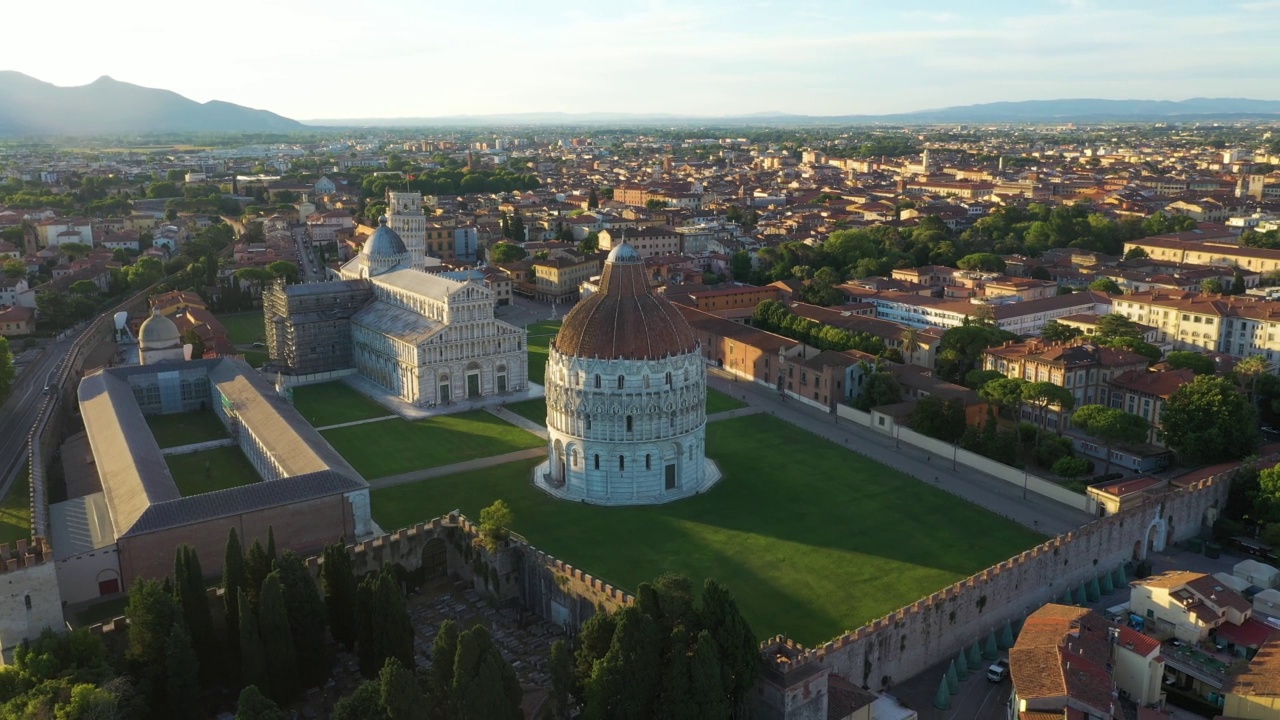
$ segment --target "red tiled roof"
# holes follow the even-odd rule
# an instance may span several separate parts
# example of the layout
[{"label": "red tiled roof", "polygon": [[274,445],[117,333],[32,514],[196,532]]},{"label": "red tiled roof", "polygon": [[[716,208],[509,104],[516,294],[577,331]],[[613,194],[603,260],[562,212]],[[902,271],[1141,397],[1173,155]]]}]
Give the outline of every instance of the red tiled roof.
[{"label": "red tiled roof", "polygon": [[1132,651],[1143,657],[1148,657],[1160,650],[1160,643],[1155,639],[1150,637],[1127,626],[1121,626],[1118,642],[1120,646]]}]

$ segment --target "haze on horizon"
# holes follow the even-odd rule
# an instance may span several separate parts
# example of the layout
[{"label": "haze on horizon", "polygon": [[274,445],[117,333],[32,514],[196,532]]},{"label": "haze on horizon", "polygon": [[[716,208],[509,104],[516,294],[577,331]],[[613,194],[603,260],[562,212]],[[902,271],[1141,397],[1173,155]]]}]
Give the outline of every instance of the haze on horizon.
[{"label": "haze on horizon", "polygon": [[818,115],[893,113],[986,102],[1071,98],[1179,100],[1194,97],[1280,98],[1273,39],[1280,30],[1280,0],[1136,0],[1122,4],[1100,0],[995,1],[968,5],[928,1],[900,8],[869,0],[644,0],[621,7],[486,0],[447,3],[436,0],[268,0],[248,6],[193,5],[157,0],[70,0],[55,6],[26,2],[6,10],[9,27],[45,29],[11,33],[0,47],[0,69],[16,70],[58,85],[82,85],[106,74],[125,82],[166,89],[200,101],[218,99],[299,118],[396,118],[536,112],[734,115],[767,112]]}]

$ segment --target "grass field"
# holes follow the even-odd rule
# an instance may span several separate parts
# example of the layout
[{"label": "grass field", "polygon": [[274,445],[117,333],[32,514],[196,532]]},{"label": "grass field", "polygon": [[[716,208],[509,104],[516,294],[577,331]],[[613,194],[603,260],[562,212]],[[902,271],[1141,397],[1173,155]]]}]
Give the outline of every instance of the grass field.
[{"label": "grass field", "polygon": [[185,497],[260,482],[260,476],[238,447],[223,447],[194,453],[165,457],[166,462],[181,494]]},{"label": "grass field", "polygon": [[331,382],[315,385],[298,386],[293,389],[293,405],[315,428],[355,421],[393,415],[391,411],[342,382]]},{"label": "grass field", "polygon": [[708,448],[727,476],[709,493],[663,506],[604,508],[552,499],[529,484],[534,460],[373,491],[373,517],[388,532],[459,508],[472,519],[493,500],[503,498],[514,511],[514,529],[543,551],[628,589],[669,570],[687,574],[697,582],[711,576],[728,584],[759,638],[783,632],[805,644],[819,643],[913,601],[1035,544],[1042,538],[1016,524],[771,417],[758,415],[708,425]]},{"label": "grass field", "polygon": [[15,544],[19,539],[30,539],[30,505],[29,472],[25,463],[10,487],[8,492],[0,506],[0,543]]},{"label": "grass field", "polygon": [[193,411],[191,412],[147,416],[146,420],[160,448],[168,448],[227,438],[229,434],[213,411]]},{"label": "grass field", "polygon": [[414,421],[396,419],[329,430],[322,433],[332,446],[368,480],[541,446],[544,440],[481,410]]},{"label": "grass field", "polygon": [[[545,426],[546,418],[546,404],[544,398],[538,398],[505,405],[505,409],[536,423],[541,426]],[[708,415],[716,413],[745,407],[746,404],[730,396],[715,390],[708,388],[706,410]]]},{"label": "grass field", "polygon": [[528,325],[528,372],[529,380],[541,385],[545,383],[545,374],[549,344],[561,325],[561,321],[546,321]]},{"label": "grass field", "polygon": [[263,341],[265,337],[263,312],[259,310],[250,312],[220,315],[216,318],[227,328],[228,337],[233,344],[240,345]]}]

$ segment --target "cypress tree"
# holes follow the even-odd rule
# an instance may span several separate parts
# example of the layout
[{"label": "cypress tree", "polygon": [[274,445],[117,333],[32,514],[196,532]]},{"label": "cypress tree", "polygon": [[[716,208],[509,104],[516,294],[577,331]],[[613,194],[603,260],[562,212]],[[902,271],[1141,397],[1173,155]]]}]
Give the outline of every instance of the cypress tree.
[{"label": "cypress tree", "polygon": [[522,716],[520,705],[522,693],[513,669],[504,660],[485,627],[481,625],[459,635],[455,662],[452,694],[456,702],[459,720],[520,720]]},{"label": "cypress tree", "polygon": [[428,676],[428,687],[434,710],[440,718],[453,718],[455,714],[453,707],[452,690],[454,665],[457,653],[458,631],[456,623],[451,619],[446,619],[441,624],[433,643],[431,653],[432,664]]},{"label": "cypress tree", "polygon": [[160,584],[153,580],[138,579],[130,589],[125,614],[129,621],[129,645],[125,656],[146,674],[163,668],[168,636],[179,615],[177,606],[170,593],[166,592]]},{"label": "cypress tree", "polygon": [[209,603],[202,570],[197,553],[193,547],[184,544],[178,547],[175,557],[175,597],[188,632],[191,644],[206,671],[212,670],[216,661],[215,654],[216,649],[211,610]]},{"label": "cypress tree", "polygon": [[581,701],[585,701],[585,687],[593,672],[594,666],[608,652],[618,622],[615,615],[600,611],[587,620],[583,625],[578,636],[578,648],[575,654],[575,682],[573,694]]},{"label": "cypress tree", "polygon": [[381,703],[379,684],[371,681],[364,681],[353,693],[341,699],[335,706],[330,716],[331,720],[384,720],[388,717]]},{"label": "cypress tree", "polygon": [[724,718],[729,716],[728,698],[723,694],[721,682],[722,672],[720,666],[719,652],[710,634],[704,630],[698,636],[691,664],[691,694],[697,704],[696,718]]},{"label": "cypress tree", "polygon": [[240,665],[241,684],[262,686],[266,678],[266,657],[254,612],[250,606],[246,590],[242,588],[237,593],[236,604],[238,608],[239,626],[238,640]]},{"label": "cypress tree", "polygon": [[356,652],[362,671],[373,666],[374,661],[373,612],[373,599],[377,573],[372,573],[364,578],[357,587],[356,602],[356,625],[357,637]]},{"label": "cypress tree", "polygon": [[589,210],[593,210],[599,208],[599,201],[596,189],[592,187],[589,193],[587,206]]},{"label": "cypress tree", "polygon": [[356,583],[350,557],[341,543],[334,543],[325,547],[323,554],[322,579],[324,598],[330,631],[335,640],[351,651],[356,642],[355,607]]},{"label": "cypress tree", "polygon": [[271,561],[268,557],[265,549],[259,540],[255,540],[248,551],[245,562],[247,581],[247,593],[251,607],[257,610],[259,604],[259,600],[262,583],[271,569]]},{"label": "cypress tree", "polygon": [[238,652],[239,632],[239,605],[238,598],[240,591],[248,585],[243,552],[235,528],[230,528],[224,554],[224,563],[222,584],[224,609],[226,620],[226,631],[234,654]]},{"label": "cypress tree", "polygon": [[325,641],[326,610],[318,591],[301,558],[287,549],[277,561],[275,573],[280,576],[289,623],[301,681],[308,686],[321,682],[327,675],[329,666]]},{"label": "cypress tree", "polygon": [[169,717],[192,717],[192,709],[198,707],[201,692],[199,680],[199,663],[189,635],[183,622],[174,622],[166,641],[165,663],[164,668],[166,675],[166,699]]},{"label": "cypress tree", "polygon": [[550,697],[551,717],[555,720],[568,720],[570,709],[570,695],[573,684],[573,659],[567,643],[563,640],[555,640],[550,649],[549,669],[551,684]]},{"label": "cypress tree", "polygon": [[[589,719],[646,720],[654,715],[654,703],[661,684],[661,639],[656,625],[650,617],[632,605],[617,612],[617,626],[608,652],[595,665],[585,688],[584,716]],[[463,654],[460,645],[459,658]]]},{"label": "cypress tree", "polygon": [[384,657],[394,657],[407,668],[415,667],[413,652],[413,641],[414,633],[405,598],[395,577],[389,568],[384,568],[379,577],[373,621],[375,622],[375,633],[381,631],[381,644]]},{"label": "cypress tree", "polygon": [[274,571],[264,580],[260,597],[258,621],[268,672],[266,676],[266,693],[279,703],[286,703],[293,698],[298,687],[298,665],[289,624],[289,620],[279,573]]},{"label": "cypress tree", "polygon": [[394,658],[388,658],[379,675],[380,701],[389,720],[426,720],[428,706],[414,675]]},{"label": "cypress tree", "polygon": [[268,531],[268,541],[266,549],[266,555],[268,562],[268,568],[274,569],[274,563],[278,558],[273,526],[269,526]]},{"label": "cypress tree", "polygon": [[746,710],[751,698],[750,694],[760,667],[760,657],[755,636],[726,588],[716,581],[708,579],[704,585],[701,611],[702,625],[711,635],[720,654],[723,687],[730,704],[730,711],[736,716],[741,716]]},{"label": "cypress tree", "polygon": [[[693,693],[691,673],[691,659],[686,649],[689,644],[689,632],[683,627],[677,627],[671,637],[672,652],[663,664],[663,674],[661,692],[658,701],[657,716],[678,720],[695,720],[700,717],[696,697]],[[719,692],[719,671],[718,663],[715,667],[715,683],[713,691]]]}]

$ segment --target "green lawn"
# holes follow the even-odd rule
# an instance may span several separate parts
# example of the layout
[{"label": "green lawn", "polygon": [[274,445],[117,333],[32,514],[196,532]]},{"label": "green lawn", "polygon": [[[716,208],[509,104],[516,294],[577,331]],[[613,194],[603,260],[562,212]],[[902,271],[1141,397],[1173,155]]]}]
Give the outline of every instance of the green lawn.
[{"label": "green lawn", "polygon": [[11,546],[19,540],[30,538],[30,506],[29,471],[25,463],[10,487],[9,491],[0,504],[0,543],[7,543]]},{"label": "green lawn", "polygon": [[412,421],[396,419],[329,430],[322,433],[332,446],[368,480],[541,446],[545,441],[482,410]]},{"label": "green lawn", "polygon": [[998,516],[771,417],[760,414],[708,425],[708,447],[727,476],[707,494],[662,506],[605,508],[555,500],[529,483],[534,460],[373,491],[373,517],[388,532],[459,508],[472,519],[494,499],[503,498],[513,509],[516,529],[542,550],[628,589],[669,570],[684,573],[698,581],[711,576],[728,583],[759,638],[783,632],[803,643],[813,645],[916,600],[1040,542],[1040,536]]},{"label": "green lawn", "polygon": [[258,482],[262,479],[238,447],[225,447],[193,453],[166,457],[166,462],[181,494],[186,497]]},{"label": "green lawn", "polygon": [[342,382],[330,382],[321,384],[300,386],[293,388],[293,405],[315,428],[355,421],[394,415],[391,411]]},{"label": "green lawn", "polygon": [[254,368],[260,368],[269,359],[269,355],[266,351],[260,350],[247,350],[242,352],[245,362]]},{"label": "green lawn", "polygon": [[237,345],[263,341],[265,337],[264,324],[264,313],[260,310],[250,312],[221,315],[216,318],[223,324],[227,331],[228,337],[232,343]]},{"label": "green lawn", "polygon": [[538,384],[545,384],[545,374],[549,344],[561,325],[561,321],[545,321],[532,324],[527,327],[528,333],[528,372],[529,380]]},{"label": "green lawn", "polygon": [[[505,405],[504,408],[541,426],[546,426],[546,404],[544,398],[538,398]],[[724,393],[708,388],[706,410],[708,415],[720,412],[746,407],[746,404]]]},{"label": "green lawn", "polygon": [[168,448],[227,438],[229,436],[224,426],[213,411],[194,411],[190,412],[147,416],[146,420],[160,448]]}]

